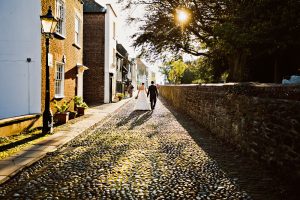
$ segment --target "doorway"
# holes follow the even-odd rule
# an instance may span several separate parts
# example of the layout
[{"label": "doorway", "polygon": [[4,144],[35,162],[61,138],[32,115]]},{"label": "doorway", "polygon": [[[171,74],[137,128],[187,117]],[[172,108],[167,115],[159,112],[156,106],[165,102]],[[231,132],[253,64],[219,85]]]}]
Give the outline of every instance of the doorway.
[{"label": "doorway", "polygon": [[112,89],[113,77],[113,73],[109,73],[109,103],[112,103]]}]

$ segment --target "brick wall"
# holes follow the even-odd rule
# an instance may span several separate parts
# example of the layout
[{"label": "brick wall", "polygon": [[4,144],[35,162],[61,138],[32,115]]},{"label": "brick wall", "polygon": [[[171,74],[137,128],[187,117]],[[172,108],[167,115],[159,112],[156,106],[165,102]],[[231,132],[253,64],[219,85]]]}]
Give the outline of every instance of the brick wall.
[{"label": "brick wall", "polygon": [[85,72],[84,79],[83,94],[85,101],[89,104],[98,104],[104,102],[104,53],[105,37],[104,39],[105,33],[105,15],[102,13],[84,13],[84,48],[83,57],[84,63],[89,69]]},{"label": "brick wall", "polygon": [[214,84],[206,85],[160,86],[160,94],[177,109],[187,114],[217,137],[235,146],[258,159],[262,160],[278,170],[283,170],[290,177],[295,178],[299,180],[300,174],[300,86],[290,86],[258,84],[249,84],[223,85]]},{"label": "brick wall", "polygon": [[[65,38],[61,38],[56,36],[50,39],[50,52],[53,56],[53,65],[50,69],[50,97],[51,103],[54,99],[55,89],[55,82],[56,62],[63,62],[63,58],[65,55],[65,71],[64,94],[64,98],[57,99],[55,100],[62,101],[66,101],[71,103],[70,110],[74,110],[74,105],[72,99],[76,94],[77,90],[77,64],[83,64],[83,32],[83,5],[80,0],[65,0],[66,15],[65,26],[66,33]],[[45,76],[46,54],[45,39],[43,36],[41,43],[42,49],[42,111],[44,110],[45,94]],[[79,48],[75,46],[75,18],[76,14],[81,16],[81,35]],[[53,15],[55,15],[56,1],[54,0],[42,0],[42,9],[41,7],[42,14],[46,14],[49,6],[51,6]],[[56,112],[53,103],[51,104],[51,108],[54,114]]]}]

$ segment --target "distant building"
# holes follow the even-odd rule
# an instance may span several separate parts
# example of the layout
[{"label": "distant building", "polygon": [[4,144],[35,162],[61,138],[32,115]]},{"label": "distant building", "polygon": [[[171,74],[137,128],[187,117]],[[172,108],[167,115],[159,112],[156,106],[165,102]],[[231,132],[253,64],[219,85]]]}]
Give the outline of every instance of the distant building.
[{"label": "distant building", "polygon": [[136,59],[137,75],[137,85],[140,86],[143,82],[147,88],[148,86],[148,68],[140,58],[138,58]]},{"label": "distant building", "polygon": [[116,89],[118,93],[123,93],[125,94],[126,87],[129,85],[129,79],[130,73],[129,75],[130,65],[129,66],[130,61],[128,59],[128,53],[126,49],[124,48],[122,44],[117,44],[117,54],[116,52],[117,59],[117,63],[116,72],[117,76]]},{"label": "distant building", "polygon": [[105,8],[93,0],[84,0],[84,21],[83,25],[84,29],[84,63],[89,69],[84,78],[84,98],[86,102],[91,104],[108,103],[112,102],[112,99],[116,92],[116,82],[117,78],[116,69],[116,40],[117,16],[114,10],[110,4],[107,4]]},{"label": "distant building", "polygon": [[156,83],[156,73],[152,71],[149,70],[148,73],[149,74],[148,77],[149,77],[148,80],[148,85],[151,85],[151,81],[154,81],[152,82]]},{"label": "distant building", "polygon": [[131,72],[131,80],[132,84],[135,88],[136,90],[137,88],[137,66],[136,59],[132,58],[131,57],[130,62],[131,68],[130,66]]}]

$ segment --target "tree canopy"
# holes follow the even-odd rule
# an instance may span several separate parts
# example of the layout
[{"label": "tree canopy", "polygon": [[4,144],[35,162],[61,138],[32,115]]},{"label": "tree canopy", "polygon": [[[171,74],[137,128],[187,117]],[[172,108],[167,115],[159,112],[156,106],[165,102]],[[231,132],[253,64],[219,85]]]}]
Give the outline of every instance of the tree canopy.
[{"label": "tree canopy", "polygon": [[[160,57],[171,53],[174,57],[179,56],[184,52],[196,56],[203,56],[208,58],[210,62],[219,66],[214,66],[215,70],[220,67],[221,71],[229,70],[229,80],[240,81],[260,79],[259,74],[261,73],[265,75],[272,74],[272,79],[290,73],[296,73],[300,68],[300,64],[295,53],[300,50],[300,0],[184,0],[118,0],[125,3],[127,8],[136,5],[143,4],[146,10],[142,25],[139,27],[140,31],[133,35],[134,42],[134,46],[140,50],[143,55],[154,58]],[[179,24],[176,20],[176,13],[178,9],[185,9],[189,14],[190,18],[188,22],[184,24]],[[283,68],[286,65],[291,66]]]},{"label": "tree canopy", "polygon": [[181,83],[181,80],[183,76],[185,71],[186,71],[187,65],[181,60],[175,60],[177,61],[172,61],[164,63],[164,66],[161,67],[160,70],[162,74],[166,75],[169,82],[172,83],[177,84]]}]

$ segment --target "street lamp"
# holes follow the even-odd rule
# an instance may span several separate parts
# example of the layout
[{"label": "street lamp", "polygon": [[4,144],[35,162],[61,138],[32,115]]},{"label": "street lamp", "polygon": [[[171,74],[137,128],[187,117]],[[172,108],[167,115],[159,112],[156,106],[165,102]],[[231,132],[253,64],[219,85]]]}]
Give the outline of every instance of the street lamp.
[{"label": "street lamp", "polygon": [[52,36],[56,29],[57,22],[58,22],[54,16],[52,14],[51,6],[49,6],[48,12],[46,15],[40,16],[41,21],[42,33],[45,36],[46,40],[46,78],[45,99],[45,108],[43,114],[43,133],[52,133],[53,129],[53,117],[50,106],[50,77],[48,61],[49,47],[49,40]]}]

